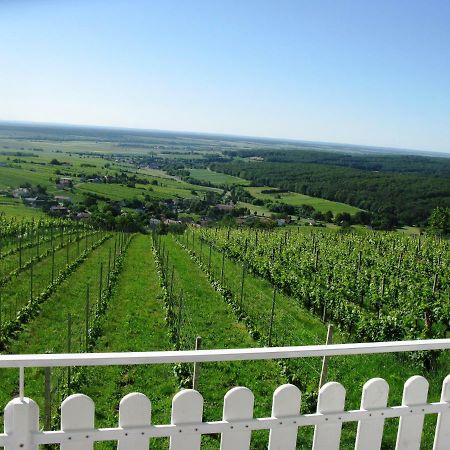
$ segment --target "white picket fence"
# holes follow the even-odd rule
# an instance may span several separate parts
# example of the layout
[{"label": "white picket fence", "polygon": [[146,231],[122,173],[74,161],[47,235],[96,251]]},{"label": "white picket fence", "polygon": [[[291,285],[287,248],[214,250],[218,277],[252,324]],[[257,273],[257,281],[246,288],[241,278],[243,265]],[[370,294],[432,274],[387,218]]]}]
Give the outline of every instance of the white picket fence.
[{"label": "white picket fence", "polygon": [[95,429],[95,405],[91,398],[78,393],[65,399],[61,406],[61,431],[39,431],[39,408],[33,400],[23,396],[23,367],[47,367],[52,366],[167,363],[171,362],[263,359],[343,354],[374,353],[431,349],[450,349],[450,339],[437,341],[424,341],[368,344],[350,344],[329,346],[226,350],[206,350],[195,352],[161,352],[114,354],[54,355],[13,355],[0,357],[0,367],[19,367],[21,371],[21,395],[7,405],[4,416],[5,430],[0,436],[0,445],[7,450],[17,449],[34,450],[43,444],[59,444],[62,450],[92,450],[95,442],[116,441],[120,450],[147,450],[152,440],[163,437],[170,437],[170,450],[196,450],[201,448],[201,435],[221,434],[221,450],[249,450],[252,430],[270,430],[268,450],[294,450],[301,427],[314,426],[313,450],[338,450],[340,446],[342,424],[346,422],[358,422],[355,450],[380,450],[385,419],[400,417],[396,446],[397,450],[419,450],[425,414],[438,414],[433,450],[450,450],[450,374],[443,382],[440,402],[428,403],[428,381],[419,375],[405,381],[402,406],[387,407],[389,387],[385,380],[377,378],[368,381],[363,387],[360,410],[344,411],[346,390],[338,382],[329,382],[322,387],[319,393],[317,413],[300,415],[301,394],[297,387],[289,384],[281,386],[274,392],[271,418],[253,418],[254,395],[245,387],[235,387],[225,394],[222,420],[214,422],[203,422],[203,398],[199,392],[190,389],[181,391],[173,397],[171,425],[151,425],[151,401],[142,393],[131,393],[120,401],[118,428]]}]

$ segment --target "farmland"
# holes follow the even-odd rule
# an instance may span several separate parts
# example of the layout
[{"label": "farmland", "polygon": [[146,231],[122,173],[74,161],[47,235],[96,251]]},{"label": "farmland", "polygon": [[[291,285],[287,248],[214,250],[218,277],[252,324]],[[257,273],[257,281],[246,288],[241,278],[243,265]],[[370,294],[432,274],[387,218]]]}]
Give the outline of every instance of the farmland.
[{"label": "farmland", "polygon": [[[334,327],[333,343],[381,341],[449,337],[450,241],[423,228],[408,229],[408,233],[377,231],[350,220],[365,212],[357,207],[270,186],[255,185],[243,178],[210,169],[217,158],[225,159],[237,143],[208,145],[208,141],[160,136],[149,142],[141,136],[129,142],[111,132],[108,138],[29,136],[1,138],[0,145],[0,343],[3,354],[13,353],[146,351],[194,348],[198,336],[204,349],[325,344],[329,324]],[[189,364],[149,366],[26,370],[26,394],[36,399],[42,412],[42,425],[56,428],[60,418],[57,404],[71,392],[87,393],[96,402],[98,426],[115,426],[120,397],[139,390],[151,397],[154,424],[170,421],[170,398],[179,390],[193,385],[193,367]],[[315,412],[321,371],[320,358],[299,361],[291,360],[201,364],[197,388],[205,398],[204,415],[206,420],[221,419],[224,395],[232,386],[245,385],[255,393],[255,416],[270,416],[272,390],[282,383],[293,383],[302,390],[302,412]],[[414,355],[373,355],[330,358],[327,378],[349,386],[346,408],[358,408],[363,385],[371,377],[384,377],[391,387],[389,404],[401,403],[403,381],[415,374],[424,374],[430,382],[429,401],[438,401],[442,381],[450,365],[448,352],[421,353]],[[2,369],[1,408],[17,393],[17,371]],[[302,226],[294,217],[306,209],[307,216],[332,212],[326,227]],[[387,420],[384,448],[394,447],[396,423]],[[254,432],[251,449],[260,450],[267,444],[267,432]],[[352,448],[355,426],[344,425],[343,448]],[[300,432],[298,449],[311,448],[311,429]],[[203,449],[219,449],[218,436],[203,437]],[[432,447],[432,420],[427,419],[423,447]],[[154,449],[167,448],[167,441],[151,443]],[[284,206],[292,207],[296,214],[276,212]],[[281,218],[289,225],[279,228],[275,221]],[[248,226],[246,219],[262,221]],[[97,448],[113,448],[105,443]]]},{"label": "farmland", "polygon": [[250,184],[249,181],[236,177],[222,173],[217,172],[207,169],[191,169],[190,172],[190,177],[203,182],[209,182],[214,185],[241,185],[245,186]]},{"label": "farmland", "polygon": [[[360,209],[344,204],[306,195],[293,192],[283,192],[277,193],[276,190],[272,190],[267,187],[247,187],[246,190],[256,198],[266,200],[272,201],[294,206],[308,205],[323,213],[330,211],[334,214],[345,213],[353,214],[361,210]],[[267,191],[273,191],[268,194]]]}]

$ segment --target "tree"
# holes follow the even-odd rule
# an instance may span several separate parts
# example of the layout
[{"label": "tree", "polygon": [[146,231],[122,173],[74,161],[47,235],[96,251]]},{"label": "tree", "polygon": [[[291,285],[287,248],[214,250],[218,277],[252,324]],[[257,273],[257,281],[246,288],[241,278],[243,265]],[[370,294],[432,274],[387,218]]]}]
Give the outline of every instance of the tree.
[{"label": "tree", "polygon": [[356,224],[370,225],[371,221],[371,215],[369,212],[365,211],[359,211],[353,215],[352,222]]},{"label": "tree", "polygon": [[338,213],[335,218],[335,223],[341,226],[346,227],[350,225],[351,225],[352,221],[350,214],[346,212],[341,212],[343,213]]},{"label": "tree", "polygon": [[330,223],[333,221],[333,215],[331,211],[327,211],[326,213],[325,211],[324,217],[324,221]]},{"label": "tree", "polygon": [[450,234],[450,208],[436,207],[432,212],[429,218],[428,222],[430,231],[433,233],[441,235],[446,235]]}]

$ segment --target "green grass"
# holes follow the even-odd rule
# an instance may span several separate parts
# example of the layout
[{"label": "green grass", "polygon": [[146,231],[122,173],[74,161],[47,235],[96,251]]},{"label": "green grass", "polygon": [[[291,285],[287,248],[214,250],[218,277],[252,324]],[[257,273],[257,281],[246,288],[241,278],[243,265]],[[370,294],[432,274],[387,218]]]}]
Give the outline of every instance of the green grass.
[{"label": "green grass", "polygon": [[5,217],[10,218],[22,219],[37,218],[41,218],[46,216],[44,212],[39,209],[29,207],[24,204],[21,200],[15,199],[11,199],[3,197],[0,197],[0,216],[4,215]]},{"label": "green grass", "polygon": [[309,205],[313,207],[317,210],[323,213],[329,211],[331,211],[334,215],[340,213],[346,212],[353,214],[361,210],[358,208],[341,203],[331,201],[324,199],[291,192],[278,194],[274,193],[269,194],[261,192],[272,188],[266,187],[247,187],[246,190],[255,197],[264,200],[270,200],[270,201],[283,203],[295,206],[305,205]]},{"label": "green grass", "polygon": [[[151,248],[151,237],[140,235],[134,238],[127,252],[122,272],[118,280],[118,285],[112,298],[104,320],[102,334],[95,348],[98,352],[121,351],[152,351],[169,349],[169,342],[164,317],[164,312],[159,281]],[[152,402],[152,423],[170,423],[170,415],[171,399],[178,390],[171,365],[113,366],[93,368],[87,371],[87,382],[83,392],[93,398],[96,404],[97,420],[98,426],[118,426],[117,410],[120,399],[128,393],[137,391],[146,394]],[[165,444],[159,439],[156,446],[153,442],[151,448],[162,448]]]},{"label": "green grass", "polygon": [[249,181],[241,178],[217,172],[207,169],[190,169],[190,177],[203,182],[209,182],[215,185],[229,185],[227,186],[238,185],[247,186],[251,183]]},{"label": "green grass", "polygon": [[252,205],[251,203],[242,202],[238,202],[236,206],[239,207],[243,207],[249,209],[250,213],[252,214],[257,213],[255,214],[259,216],[272,217],[270,216],[275,213],[273,213],[267,208],[263,206],[256,205]]}]

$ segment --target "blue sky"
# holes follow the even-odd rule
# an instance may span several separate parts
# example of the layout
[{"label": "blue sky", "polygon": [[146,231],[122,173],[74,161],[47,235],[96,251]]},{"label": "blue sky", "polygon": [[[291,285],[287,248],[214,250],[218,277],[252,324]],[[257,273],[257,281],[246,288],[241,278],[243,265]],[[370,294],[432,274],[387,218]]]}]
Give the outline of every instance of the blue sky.
[{"label": "blue sky", "polygon": [[152,1],[130,0],[0,0],[0,120],[14,120],[119,126],[141,128],[211,132],[450,151],[450,1],[446,0],[239,0],[158,0]]}]

